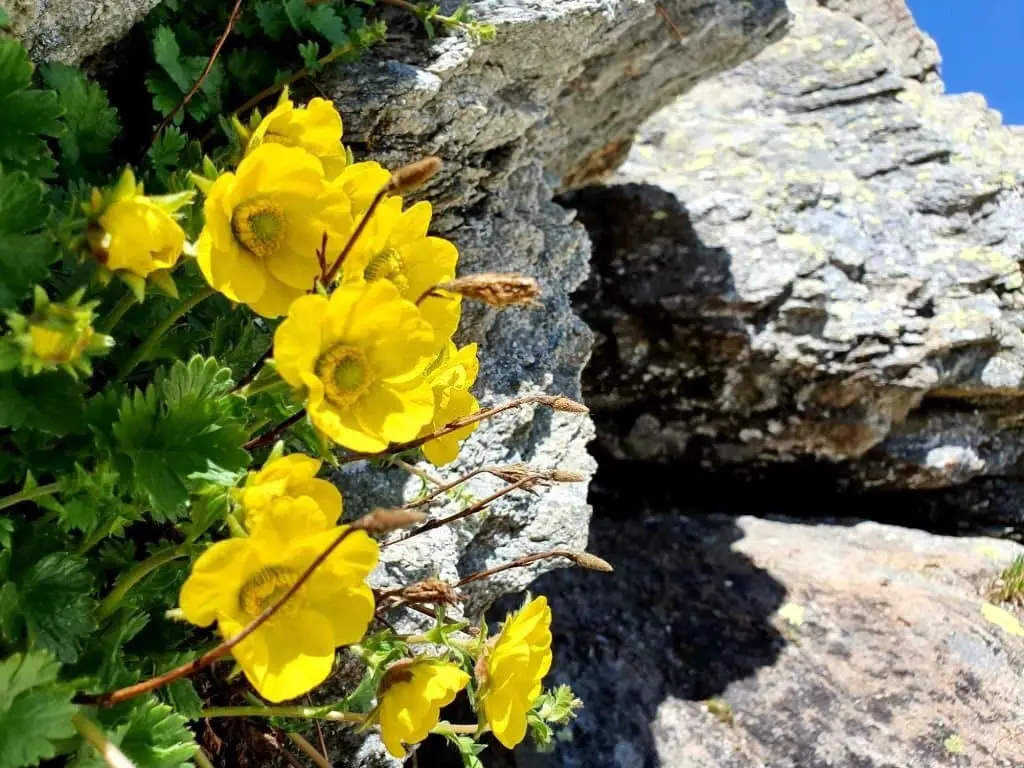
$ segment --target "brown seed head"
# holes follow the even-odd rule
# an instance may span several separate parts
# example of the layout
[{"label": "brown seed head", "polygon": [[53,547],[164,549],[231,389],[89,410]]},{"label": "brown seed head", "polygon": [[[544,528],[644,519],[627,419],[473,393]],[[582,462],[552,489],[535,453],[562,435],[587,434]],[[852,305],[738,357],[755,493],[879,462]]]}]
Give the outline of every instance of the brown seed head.
[{"label": "brown seed head", "polygon": [[429,578],[414,584],[410,585],[402,589],[399,593],[402,598],[411,603],[427,603],[436,604],[441,603],[454,606],[460,602],[460,597],[450,583],[434,578]]},{"label": "brown seed head", "polygon": [[568,554],[569,559],[578,566],[591,570],[609,573],[614,571],[613,566],[605,560],[590,553],[583,552]]},{"label": "brown seed head", "polygon": [[538,474],[536,470],[522,463],[495,467],[490,470],[491,473],[508,483],[512,484],[526,480],[530,478],[539,478]]},{"label": "brown seed head", "polygon": [[525,306],[537,308],[542,306],[538,299],[541,293],[539,282],[535,278],[517,273],[478,273],[469,275],[441,284],[436,287],[497,308],[513,306]]},{"label": "brown seed head", "polygon": [[588,478],[580,473],[559,469],[549,470],[547,475],[550,480],[561,483],[568,483],[585,482]]},{"label": "brown seed head", "polygon": [[543,404],[555,410],[566,412],[583,414],[591,412],[586,406],[562,395],[555,396],[546,396],[540,400]]},{"label": "brown seed head", "polygon": [[379,535],[420,523],[427,519],[427,514],[415,510],[378,508],[363,516],[352,523],[352,527],[366,531],[367,533]]},{"label": "brown seed head", "polygon": [[430,156],[397,169],[392,175],[388,185],[388,192],[395,194],[405,194],[423,185],[439,172],[442,166],[442,161],[438,157]]}]

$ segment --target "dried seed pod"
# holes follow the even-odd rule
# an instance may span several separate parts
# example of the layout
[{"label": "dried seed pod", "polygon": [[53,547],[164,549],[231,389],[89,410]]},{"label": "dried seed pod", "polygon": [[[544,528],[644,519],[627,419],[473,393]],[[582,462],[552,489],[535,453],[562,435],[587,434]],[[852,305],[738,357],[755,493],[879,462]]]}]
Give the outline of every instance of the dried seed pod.
[{"label": "dried seed pod", "polygon": [[555,396],[544,396],[538,401],[554,410],[572,413],[590,413],[589,408],[582,404],[562,395]]},{"label": "dried seed pod", "polygon": [[567,483],[585,482],[587,478],[584,474],[567,470],[555,469],[548,472],[547,476],[552,482]]},{"label": "dried seed pod", "polygon": [[565,555],[578,566],[591,570],[608,573],[613,572],[614,569],[612,565],[603,559],[587,552],[580,552]]},{"label": "dried seed pod", "polygon": [[409,603],[422,603],[456,605],[462,600],[450,583],[434,578],[428,578],[399,590],[398,595]]},{"label": "dried seed pod", "polygon": [[366,531],[367,533],[379,535],[420,523],[426,520],[427,514],[415,510],[378,508],[363,516],[352,523],[352,527]]},{"label": "dried seed pod", "polygon": [[437,156],[430,156],[397,169],[393,174],[388,184],[388,192],[395,194],[404,194],[423,185],[439,172],[442,166],[442,161]]},{"label": "dried seed pod", "polygon": [[433,290],[443,290],[458,294],[466,298],[498,308],[513,306],[527,306],[537,308],[542,306],[538,299],[541,293],[540,284],[535,278],[517,273],[478,273],[457,278],[451,281],[437,285]]}]

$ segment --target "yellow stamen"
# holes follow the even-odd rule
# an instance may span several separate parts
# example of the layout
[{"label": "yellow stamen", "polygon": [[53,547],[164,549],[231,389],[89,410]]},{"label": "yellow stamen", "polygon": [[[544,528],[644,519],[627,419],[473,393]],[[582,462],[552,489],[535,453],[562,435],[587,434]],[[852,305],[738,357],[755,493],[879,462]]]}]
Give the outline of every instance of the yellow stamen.
[{"label": "yellow stamen", "polygon": [[368,390],[373,379],[372,372],[364,354],[358,349],[344,345],[340,345],[328,351],[318,362],[318,376],[324,383],[326,399],[341,407],[347,407],[354,403]]},{"label": "yellow stamen", "polygon": [[265,198],[254,198],[243,202],[234,209],[231,220],[232,231],[240,244],[254,255],[265,258],[276,252],[285,239],[287,227],[283,209],[275,201]]},{"label": "yellow stamen", "polygon": [[[246,615],[255,618],[284,595],[296,581],[298,574],[289,567],[271,565],[264,567],[251,576],[242,586],[238,595],[239,607]],[[282,609],[286,609],[290,606],[286,605]]]},{"label": "yellow stamen", "polygon": [[389,248],[372,258],[364,271],[364,276],[366,280],[371,282],[380,279],[386,279],[393,283],[403,298],[407,297],[409,289],[409,281],[405,271],[405,264],[399,252],[393,248]]}]

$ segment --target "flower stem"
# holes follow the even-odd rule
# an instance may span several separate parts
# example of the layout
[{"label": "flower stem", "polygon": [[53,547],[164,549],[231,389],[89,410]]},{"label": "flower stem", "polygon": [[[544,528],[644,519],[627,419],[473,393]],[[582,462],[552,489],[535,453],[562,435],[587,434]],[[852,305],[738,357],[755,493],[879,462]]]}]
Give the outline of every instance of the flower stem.
[{"label": "flower stem", "polygon": [[290,389],[290,385],[284,380],[279,377],[270,377],[266,381],[246,385],[245,388],[240,390],[240,394],[248,398],[260,394],[268,392],[273,392],[277,390],[286,391]]},{"label": "flower stem", "polygon": [[114,744],[110,741],[102,730],[90,720],[79,712],[72,717],[72,724],[81,736],[92,746],[107,765],[111,768],[135,768],[135,764]]},{"label": "flower stem", "polygon": [[97,618],[101,620],[109,616],[132,588],[148,575],[165,564],[185,556],[188,551],[186,546],[182,545],[159,552],[139,563],[120,578],[112,590],[101,603],[98,609]]},{"label": "flower stem", "polygon": [[201,747],[192,757],[198,768],[216,768],[204,750]]},{"label": "flower stem", "polygon": [[60,489],[60,483],[53,483],[26,490],[24,490],[0,499],[0,510],[10,507],[23,502],[45,497],[57,493]]},{"label": "flower stem", "polygon": [[125,291],[121,298],[113,308],[108,316],[98,325],[97,330],[105,334],[109,334],[118,324],[127,312],[136,302],[136,296],[130,291]]},{"label": "flower stem", "polygon": [[183,301],[159,324],[152,331],[139,345],[117,378],[117,382],[123,382],[134,369],[138,365],[145,360],[162,337],[184,316],[202,301],[214,294],[214,289],[207,286]]}]

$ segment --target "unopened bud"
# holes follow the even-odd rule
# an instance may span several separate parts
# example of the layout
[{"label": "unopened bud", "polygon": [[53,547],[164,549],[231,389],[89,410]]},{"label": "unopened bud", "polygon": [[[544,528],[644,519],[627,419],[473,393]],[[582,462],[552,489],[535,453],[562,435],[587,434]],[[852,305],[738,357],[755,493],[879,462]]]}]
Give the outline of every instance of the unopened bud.
[{"label": "unopened bud", "polygon": [[352,527],[373,534],[379,535],[420,523],[426,520],[427,514],[415,510],[378,508],[363,516],[352,523]]},{"label": "unopened bud", "polygon": [[400,168],[393,173],[388,184],[388,192],[395,194],[404,194],[423,185],[439,172],[442,166],[442,161],[438,157],[430,156]]},{"label": "unopened bud", "polygon": [[465,276],[436,286],[435,288],[455,293],[467,298],[498,308],[513,306],[527,306],[537,308],[542,306],[538,299],[541,293],[540,284],[535,278],[517,273],[478,273]]},{"label": "unopened bud", "polygon": [[569,559],[578,566],[591,570],[609,573],[614,571],[613,566],[605,560],[590,553],[583,552],[568,554]]}]

